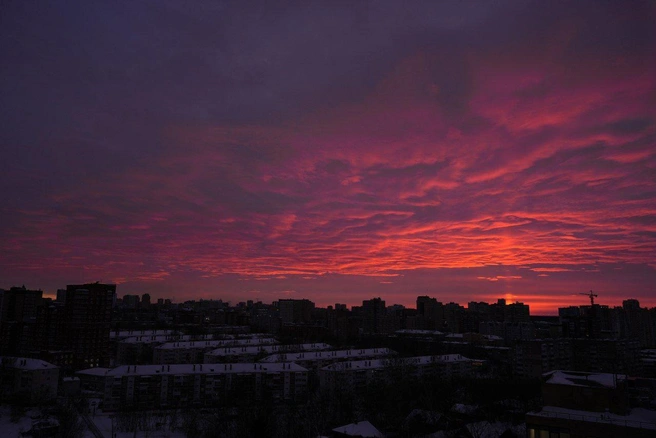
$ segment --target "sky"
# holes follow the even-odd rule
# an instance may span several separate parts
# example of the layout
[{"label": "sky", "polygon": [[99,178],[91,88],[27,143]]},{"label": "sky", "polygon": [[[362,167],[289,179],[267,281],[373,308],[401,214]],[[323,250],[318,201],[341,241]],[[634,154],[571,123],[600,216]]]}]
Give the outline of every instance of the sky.
[{"label": "sky", "polygon": [[51,293],[68,284],[97,281],[118,283],[118,295],[148,292],[155,298],[274,301],[279,298],[308,298],[323,306],[337,302],[355,305],[372,296],[413,307],[418,295],[430,295],[444,302],[495,301],[500,298],[528,303],[532,314],[554,314],[559,306],[588,304],[582,293],[594,290],[599,304],[620,305],[623,299],[637,298],[643,306],[656,306],[656,3],[649,1],[274,1],[194,2],[172,1],[23,1],[0,3],[0,288],[21,285]]}]

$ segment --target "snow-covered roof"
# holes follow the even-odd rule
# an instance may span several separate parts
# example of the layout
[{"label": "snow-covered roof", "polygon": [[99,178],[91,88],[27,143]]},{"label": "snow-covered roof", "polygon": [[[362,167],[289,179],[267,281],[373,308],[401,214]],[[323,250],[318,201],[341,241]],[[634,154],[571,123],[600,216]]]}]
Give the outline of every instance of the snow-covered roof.
[{"label": "snow-covered roof", "polygon": [[58,367],[48,362],[38,359],[18,357],[12,357],[4,356],[0,358],[0,363],[4,366],[10,368],[20,369],[27,370],[38,370],[53,369],[57,369]]},{"label": "snow-covered roof", "polygon": [[588,422],[614,424],[633,428],[652,429],[656,430],[656,411],[640,408],[634,408],[626,415],[621,415],[605,412],[598,412],[577,410],[550,406],[544,406],[540,411],[534,412],[530,412],[526,415],[544,417],[570,419],[579,421]]},{"label": "snow-covered roof", "polygon": [[254,338],[252,339],[219,340],[190,341],[176,342],[168,342],[156,347],[156,349],[179,349],[202,348],[215,348],[229,346],[265,345],[270,345],[278,343],[274,338]]},{"label": "snow-covered roof", "polygon": [[435,330],[429,330],[409,329],[403,329],[395,331],[395,334],[408,335],[417,335],[434,336],[438,336],[443,335],[443,332],[442,332]]},{"label": "snow-covered roof", "polygon": [[339,362],[321,368],[322,370],[331,371],[341,371],[359,369],[374,369],[397,365],[401,366],[424,365],[435,363],[472,362],[472,360],[461,355],[457,354],[449,354],[451,355],[433,356],[421,356],[391,359],[379,359]]},{"label": "snow-covered roof", "polygon": [[459,403],[455,403],[451,408],[451,412],[459,413],[462,414],[466,414],[468,415],[473,413],[480,408],[476,405],[471,405]]},{"label": "snow-covered roof", "polygon": [[79,374],[93,376],[102,376],[107,374],[111,369],[112,368],[97,367],[93,367],[95,368],[91,368],[82,370],[76,372],[76,374]]},{"label": "snow-covered roof", "polygon": [[332,431],[336,433],[340,433],[348,436],[359,437],[383,438],[385,436],[368,421],[360,421],[362,422],[353,423],[343,426],[335,428]]},{"label": "snow-covered roof", "polygon": [[495,422],[481,421],[466,424],[465,427],[471,436],[479,438],[496,438],[501,436],[508,431],[512,431],[512,436],[526,436],[525,424],[514,425],[508,422]]},{"label": "snow-covered roof", "polygon": [[110,332],[110,338],[115,338],[122,339],[135,336],[149,336],[156,335],[154,336],[165,335],[170,335],[178,333],[174,330],[126,330],[117,332],[115,331]]},{"label": "snow-covered roof", "polygon": [[491,341],[502,341],[503,339],[502,337],[495,335],[486,334],[470,333],[450,333],[445,336],[445,338],[450,339],[458,339],[463,340],[467,338],[471,338],[472,336],[476,338],[482,338]]},{"label": "snow-covered roof", "polygon": [[315,361],[335,359],[356,358],[370,357],[385,356],[393,354],[396,354],[396,352],[387,348],[371,348],[369,349],[332,350],[328,351],[319,351],[307,353],[306,352],[292,353],[282,353],[269,356],[260,360],[260,362],[267,362],[265,363],[284,361]]},{"label": "snow-covered roof", "polygon": [[[304,372],[308,370],[292,362],[288,363],[273,363],[269,364],[251,363],[213,364],[183,364],[161,365],[127,365],[121,366],[111,369],[92,369],[100,371],[93,374],[111,377],[134,376],[169,375],[210,374],[251,373],[274,373],[286,371],[287,372]],[[92,374],[90,369],[77,372],[79,374]]]},{"label": "snow-covered roof", "polygon": [[[243,355],[263,353],[269,354],[277,352],[311,351],[330,349],[332,347],[328,344],[322,343],[310,343],[306,344],[271,345],[230,347],[219,348],[206,353],[206,356],[224,356]],[[286,361],[286,359],[281,360],[274,360],[270,362],[277,362]]]},{"label": "snow-covered roof", "polygon": [[196,341],[213,340],[212,335],[183,335],[170,334],[166,335],[143,335],[128,337],[119,341],[122,343],[163,343],[171,341],[179,341],[183,342],[195,340]]},{"label": "snow-covered roof", "polygon": [[600,387],[615,388],[618,381],[625,380],[627,376],[622,374],[598,373],[592,373],[556,370],[546,373],[543,375],[546,379],[546,383],[552,384],[577,386]]}]

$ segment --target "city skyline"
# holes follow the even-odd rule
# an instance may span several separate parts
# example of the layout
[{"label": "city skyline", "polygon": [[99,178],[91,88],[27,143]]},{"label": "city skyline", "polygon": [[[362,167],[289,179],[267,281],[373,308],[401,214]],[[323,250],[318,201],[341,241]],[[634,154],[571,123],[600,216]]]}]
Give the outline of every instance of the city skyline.
[{"label": "city skyline", "polygon": [[431,2],[285,5],[252,2],[186,4],[173,1],[158,4],[12,3],[2,5],[0,90],[5,127],[0,134],[0,280],[3,288],[23,284],[52,294],[64,285],[98,281],[117,284],[119,293],[238,302],[250,299],[307,298],[323,306],[339,302],[351,305],[377,296],[409,307],[420,294],[445,302],[494,301],[498,298],[527,303],[533,314],[555,314],[558,307],[587,304],[582,294],[594,290],[600,303],[614,306],[632,297],[648,308],[656,305],[656,8],[653,2]]},{"label": "city skyline", "polygon": [[[449,304],[454,303],[466,309],[473,303],[477,304],[484,303],[495,305],[503,301],[505,305],[518,304],[526,305],[531,309],[530,314],[534,316],[558,316],[560,309],[570,307],[587,307],[589,300],[592,304],[591,293],[594,298],[594,305],[611,308],[622,307],[628,302],[637,301],[642,308],[647,309],[651,307],[630,296],[622,297],[619,302],[606,302],[591,290],[586,293],[571,294],[568,301],[552,310],[539,307],[537,311],[531,307],[530,303],[521,301],[518,296],[510,294],[485,299],[481,301],[473,300],[447,301],[438,296],[424,295],[416,295],[413,300],[402,302],[396,302],[388,301],[384,295],[373,295],[356,302],[352,301],[339,302],[315,301],[299,295],[294,297],[284,296],[265,301],[256,296],[244,296],[237,300],[231,300],[225,299],[218,294],[211,294],[210,298],[188,297],[178,300],[173,296],[160,295],[152,296],[147,292],[141,293],[121,293],[115,292],[116,298],[124,301],[127,297],[131,297],[130,305],[138,305],[147,296],[148,306],[158,304],[160,300],[177,305],[189,302],[212,301],[220,301],[232,307],[237,307],[251,302],[257,304],[272,305],[276,302],[283,301],[311,301],[313,306],[321,308],[345,306],[350,309],[354,307],[361,307],[365,301],[376,300],[382,300],[389,307],[400,305],[409,309],[419,309],[417,301],[421,298],[428,298],[442,304]],[[43,294],[43,298],[57,299],[60,293],[65,293],[66,289],[61,288],[55,293],[36,288],[30,288],[23,284],[22,286],[11,286],[12,290],[18,290],[37,291]],[[137,301],[132,301],[133,297]]]}]

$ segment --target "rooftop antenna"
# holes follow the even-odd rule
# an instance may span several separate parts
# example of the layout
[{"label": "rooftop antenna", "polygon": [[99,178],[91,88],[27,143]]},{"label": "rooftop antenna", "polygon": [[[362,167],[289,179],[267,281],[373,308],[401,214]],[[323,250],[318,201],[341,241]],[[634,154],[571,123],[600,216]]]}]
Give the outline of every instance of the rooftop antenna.
[{"label": "rooftop antenna", "polygon": [[594,297],[598,297],[598,295],[593,293],[593,292],[591,289],[589,293],[580,293],[581,295],[585,295],[589,297],[591,302],[591,306],[595,305],[594,304]]}]

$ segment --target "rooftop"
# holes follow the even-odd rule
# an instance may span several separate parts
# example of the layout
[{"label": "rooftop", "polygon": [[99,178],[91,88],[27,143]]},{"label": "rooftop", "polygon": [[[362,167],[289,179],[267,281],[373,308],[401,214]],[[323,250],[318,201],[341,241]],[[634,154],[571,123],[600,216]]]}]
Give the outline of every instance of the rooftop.
[{"label": "rooftop", "polygon": [[434,336],[438,336],[443,335],[443,332],[442,332],[435,330],[429,330],[409,329],[403,329],[395,331],[395,334],[406,335],[417,335]]},{"label": "rooftop", "polygon": [[394,354],[396,354],[396,352],[387,348],[372,348],[368,349],[333,350],[327,351],[319,351],[308,353],[303,352],[295,353],[282,353],[269,356],[260,360],[260,362],[265,363],[284,361],[305,361],[333,359],[384,356]]},{"label": "rooftop", "polygon": [[5,356],[0,358],[0,362],[4,367],[20,369],[27,370],[38,370],[53,369],[57,369],[58,367],[48,362],[42,360],[29,358],[15,357],[11,357]]},{"label": "rooftop", "polygon": [[613,424],[626,427],[656,430],[656,411],[640,408],[636,408],[631,410],[628,415],[621,415],[603,412],[584,411],[550,406],[545,406],[542,410],[535,412],[530,412],[526,415],[542,417],[559,418],[587,422],[602,423]]},{"label": "rooftop", "polygon": [[598,387],[615,388],[618,381],[626,380],[627,376],[622,374],[598,373],[593,373],[579,372],[555,370],[542,375],[546,378],[546,383],[552,384],[591,387]]},{"label": "rooftop", "polygon": [[[244,355],[250,354],[284,352],[325,350],[331,348],[330,344],[321,343],[309,343],[307,344],[270,345],[230,347],[219,348],[206,353],[206,356],[221,356]],[[271,362],[281,362],[281,360],[275,360]]]},{"label": "rooftop", "polygon": [[120,339],[134,336],[153,335],[170,335],[178,332],[174,330],[125,330],[123,331],[114,331],[110,332],[110,338],[116,338]]},{"label": "rooftop", "polygon": [[372,369],[383,368],[389,366],[401,366],[424,365],[434,363],[463,362],[472,362],[472,360],[461,355],[457,354],[449,354],[451,355],[431,356],[422,356],[392,359],[378,359],[340,362],[332,364],[322,368],[322,370],[331,371],[340,371],[356,369]]},{"label": "rooftop", "polygon": [[333,432],[343,434],[349,436],[359,437],[376,438],[382,438],[384,435],[369,422],[367,421],[360,421],[362,422],[352,423],[344,426],[338,427],[332,430]]},{"label": "rooftop", "polygon": [[275,373],[284,371],[291,372],[304,372],[308,370],[294,363],[273,363],[269,364],[251,363],[234,363],[230,364],[183,364],[161,365],[129,365],[121,366],[111,369],[94,368],[80,371],[77,374],[102,375],[109,377],[120,377],[128,375],[149,376],[162,374],[163,375],[213,374],[244,373]]},{"label": "rooftop", "polygon": [[255,338],[253,339],[218,340],[189,341],[175,342],[168,342],[156,347],[156,349],[178,349],[201,348],[214,348],[230,346],[266,345],[276,344],[278,342],[273,338]]}]

